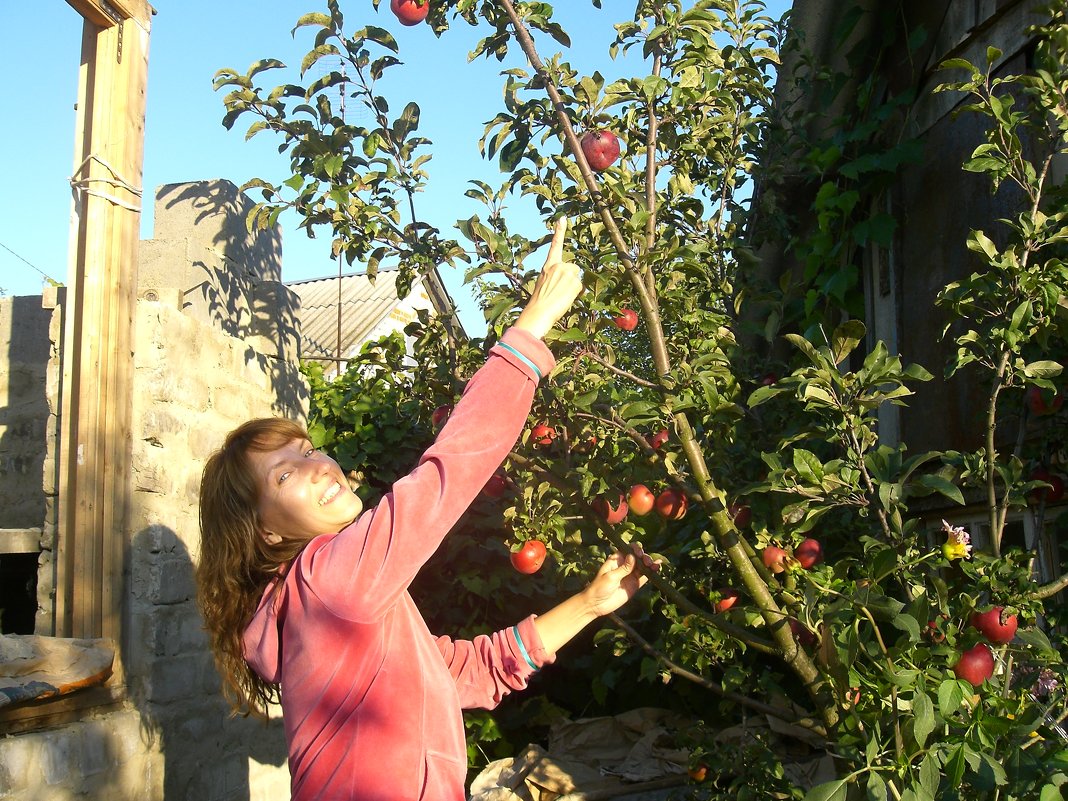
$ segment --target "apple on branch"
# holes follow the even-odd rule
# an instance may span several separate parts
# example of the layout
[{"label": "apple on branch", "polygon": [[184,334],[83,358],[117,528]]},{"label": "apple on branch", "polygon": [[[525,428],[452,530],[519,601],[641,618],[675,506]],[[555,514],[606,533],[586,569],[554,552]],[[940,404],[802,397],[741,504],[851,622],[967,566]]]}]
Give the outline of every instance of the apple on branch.
[{"label": "apple on branch", "polygon": [[585,133],[579,142],[584,156],[591,169],[597,172],[602,172],[613,164],[618,158],[620,154],[620,144],[618,138],[610,131],[603,129],[594,129]]},{"label": "apple on branch", "polygon": [[637,516],[643,516],[649,513],[653,508],[655,504],[655,496],[647,486],[643,484],[636,484],[631,486],[628,492],[627,501],[629,509]]},{"label": "apple on branch", "polygon": [[413,26],[418,24],[425,20],[430,10],[430,0],[391,0],[390,5],[391,11],[395,14],[402,25],[409,26]]},{"label": "apple on branch", "polygon": [[637,312],[629,308],[623,308],[618,315],[613,318],[613,323],[620,329],[626,331],[632,331],[638,326],[639,318]]},{"label": "apple on branch", "polygon": [[604,496],[599,496],[593,501],[592,506],[595,512],[611,526],[623,521],[627,517],[628,511],[628,504],[623,495],[619,494],[617,503],[613,506],[608,497]]},{"label": "apple on branch", "polygon": [[976,688],[993,675],[995,663],[992,651],[986,643],[978,643],[973,647],[963,652],[953,668],[955,675],[960,679],[968,682]]},{"label": "apple on branch", "polygon": [[658,495],[655,502],[655,508],[658,514],[669,520],[680,520],[687,514],[688,501],[686,495],[680,490],[673,488],[669,488]]}]

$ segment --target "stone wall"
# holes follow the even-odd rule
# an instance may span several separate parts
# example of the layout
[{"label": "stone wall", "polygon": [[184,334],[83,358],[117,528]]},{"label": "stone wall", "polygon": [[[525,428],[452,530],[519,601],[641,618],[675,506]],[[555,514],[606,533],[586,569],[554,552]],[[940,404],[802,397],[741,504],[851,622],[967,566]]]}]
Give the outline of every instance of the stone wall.
[{"label": "stone wall", "polygon": [[[157,194],[155,238],[142,243],[135,331],[131,504],[124,599],[124,640],[120,649],[120,674],[125,678],[126,698],[121,711],[85,713],[78,722],[0,738],[0,797],[8,801],[43,801],[77,798],[105,801],[253,801],[289,798],[289,779],[281,721],[266,723],[229,716],[194,599],[194,565],[199,558],[197,500],[202,465],[231,429],[252,416],[280,415],[305,419],[309,393],[297,365],[298,322],[296,297],[280,283],[281,241],[278,230],[247,234],[243,217],[251,204],[227,181],[165,186]],[[48,380],[48,326],[57,334],[61,302],[54,313],[37,299],[34,360],[46,365],[27,367],[33,412],[21,429],[31,433],[32,446],[14,446],[3,454],[25,453],[28,473],[36,472],[36,484],[25,493],[37,500],[15,521],[41,523],[49,515],[42,499],[42,476],[56,444],[46,431],[57,384]]]}]

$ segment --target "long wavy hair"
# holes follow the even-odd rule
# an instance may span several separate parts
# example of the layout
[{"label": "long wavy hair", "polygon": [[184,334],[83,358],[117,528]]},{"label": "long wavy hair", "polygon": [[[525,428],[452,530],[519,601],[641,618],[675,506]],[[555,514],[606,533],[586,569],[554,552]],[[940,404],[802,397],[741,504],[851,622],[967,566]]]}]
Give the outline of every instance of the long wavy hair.
[{"label": "long wavy hair", "polygon": [[268,705],[278,699],[279,687],[264,680],[250,668],[243,655],[242,636],[267,588],[300,552],[307,542],[289,540],[272,547],[261,535],[258,512],[262,484],[249,459],[249,453],[271,451],[295,439],[307,438],[307,430],[293,421],[280,418],[261,418],[246,422],[228,434],[222,447],[207,460],[202,474],[199,503],[200,531],[200,553],[196,571],[197,601],[209,634],[215,661],[223,682],[223,692],[234,713],[266,718]]}]

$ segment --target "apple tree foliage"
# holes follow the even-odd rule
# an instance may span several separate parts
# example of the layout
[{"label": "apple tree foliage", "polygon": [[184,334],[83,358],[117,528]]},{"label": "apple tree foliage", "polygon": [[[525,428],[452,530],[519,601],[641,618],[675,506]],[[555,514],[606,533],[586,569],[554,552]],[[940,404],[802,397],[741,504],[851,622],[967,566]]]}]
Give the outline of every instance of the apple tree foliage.
[{"label": "apple tree foliage", "polygon": [[[628,54],[638,73],[619,80],[577,73],[566,58],[571,42],[546,2],[447,0],[432,2],[427,24],[445,41],[452,25],[476,25],[483,36],[471,56],[507,61],[502,108],[486,125],[479,147],[501,168],[501,184],[474,181],[465,193],[486,206],[447,234],[420,220],[417,202],[430,152],[414,102],[395,110],[377,90],[385,72],[403,69],[384,3],[328,0],[326,11],[302,15],[295,28],[313,38],[294,83],[260,87],[279,60],[217,73],[229,127],[242,118],[250,136],[270,131],[290,158],[292,176],[277,184],[258,178],[244,187],[263,192],[249,225],[271,225],[285,208],[296,209],[309,233],[328,228],[334,254],[375,274],[381,264],[397,265],[407,286],[427,267],[464,263],[488,323],[485,338],[454,342],[439,321],[422,319],[407,330],[416,342],[408,363],[400,336],[370,344],[337,382],[312,365],[312,435],[375,493],[407,469],[429,438],[431,409],[451,401],[522,305],[536,275],[525,259],[547,241],[509,229],[505,205],[518,195],[532,201],[546,220],[568,217],[570,258],[584,268],[585,293],[549,340],[559,364],[538,394],[530,422],[551,424],[560,436],[540,447],[526,433],[507,461],[508,492],[477,502],[418,589],[459,628],[531,608],[585,577],[606,551],[638,539],[668,564],[646,592],[596,633],[602,657],[584,680],[596,698],[649,699],[702,710],[702,722],[685,735],[694,760],[718,767],[689,793],[700,798],[1051,799],[1068,780],[1063,614],[1055,599],[1065,583],[1035,584],[1035,551],[1005,545],[1008,515],[1029,506],[1039,528],[1048,521],[1029,467],[1063,459],[1065,416],[1023,414],[1026,388],[1060,389],[1068,264],[1068,188],[1052,179],[1068,151],[1068,20],[1061,4],[1048,7],[1027,75],[995,76],[996,50],[981,64],[947,61],[941,88],[968,97],[961,112],[985,118],[987,136],[962,167],[1019,196],[1018,213],[968,237],[975,271],[942,289],[931,313],[943,315],[952,352],[948,364],[909,364],[868,335],[854,254],[860,247],[886,250],[899,223],[880,201],[896,173],[919,156],[904,123],[913,94],[884,94],[875,71],[844,75],[813,61],[756,0],[637,0],[628,20],[600,12],[617,33],[609,55]],[[965,369],[980,376],[986,392],[983,446],[974,452],[915,452],[880,437],[878,410],[905,404],[934,369],[952,379]],[[952,666],[979,638],[968,618],[993,604],[1020,618],[1016,640],[995,647],[997,671],[977,688],[955,676]],[[653,513],[608,526],[591,503],[637,484],[685,491],[691,511],[670,522]],[[792,46],[798,92],[830,99],[849,94],[837,120],[812,119],[826,102],[795,109],[774,99],[773,83],[782,52]],[[922,509],[978,505],[989,519],[984,542],[966,543],[952,525],[932,527]],[[771,573],[759,556],[769,544],[790,550],[808,536],[821,540],[826,558],[813,568]],[[547,542],[552,565],[520,582],[508,574],[506,550],[531,536]],[[591,170],[578,144],[584,130],[608,128],[623,142],[623,158],[602,172]],[[792,769],[800,747],[828,764],[835,778],[813,787]],[[349,124],[331,99],[338,87],[370,112],[368,124]],[[586,713],[582,697],[558,696],[541,714]],[[641,311],[642,325],[628,334],[609,322],[622,306]],[[769,247],[785,251],[797,268],[771,275],[763,255]],[[812,186],[811,206],[796,210],[786,201],[786,183]],[[480,717],[473,739],[488,745],[500,736],[494,718]],[[730,738],[719,732],[743,720],[775,721]],[[714,611],[726,586],[743,593],[731,610]],[[753,514],[742,527],[727,508],[743,505]],[[313,79],[323,58],[345,65]],[[647,438],[664,427],[670,441],[656,449]]]}]

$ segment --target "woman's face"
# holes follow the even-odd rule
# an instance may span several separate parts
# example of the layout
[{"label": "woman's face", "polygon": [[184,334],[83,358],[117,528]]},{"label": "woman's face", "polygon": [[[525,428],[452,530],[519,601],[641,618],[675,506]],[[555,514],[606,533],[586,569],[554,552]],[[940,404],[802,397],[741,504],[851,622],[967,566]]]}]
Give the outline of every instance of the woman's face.
[{"label": "woman's face", "polygon": [[308,540],[321,534],[336,533],[356,519],[362,510],[362,501],[350,489],[346,477],[335,460],[316,450],[307,439],[295,439],[271,451],[249,453],[249,458],[260,481],[261,495],[258,509],[261,532],[268,543],[277,544],[285,540]]}]

